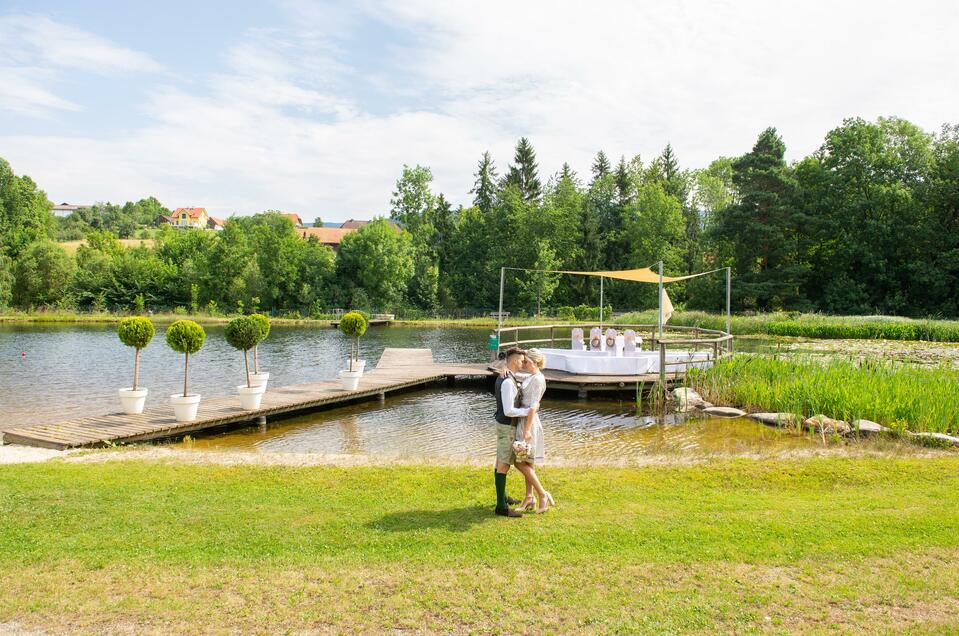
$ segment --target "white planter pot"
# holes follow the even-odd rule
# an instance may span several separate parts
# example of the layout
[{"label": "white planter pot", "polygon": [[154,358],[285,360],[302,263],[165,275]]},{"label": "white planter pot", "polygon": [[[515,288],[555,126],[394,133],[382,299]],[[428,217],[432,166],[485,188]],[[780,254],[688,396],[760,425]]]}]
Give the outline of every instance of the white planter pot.
[{"label": "white planter pot", "polygon": [[[352,367],[353,371],[357,371],[362,374],[365,369],[366,360],[357,360],[353,362]],[[347,360],[345,370],[349,371],[350,367],[350,362],[351,361]]]},{"label": "white planter pot", "polygon": [[266,387],[270,376],[269,372],[261,372],[259,373],[254,373],[250,374],[250,382],[251,386],[261,386]]},{"label": "white planter pot", "polygon": [[357,390],[362,373],[361,371],[356,371],[343,370],[339,374],[343,389],[349,391]]},{"label": "white planter pot", "polygon": [[142,388],[135,390],[131,388],[118,389],[121,406],[124,413],[129,414],[139,414],[143,412],[146,397],[148,393],[148,389]]},{"label": "white planter pot", "polygon": [[196,419],[198,407],[201,398],[200,394],[192,394],[185,396],[181,394],[175,394],[170,396],[170,401],[174,408],[175,419],[179,422],[190,422]]},{"label": "white planter pot", "polygon": [[255,386],[251,386],[241,385],[236,387],[240,397],[241,407],[245,410],[254,410],[259,409],[262,397],[266,389],[266,384]]}]

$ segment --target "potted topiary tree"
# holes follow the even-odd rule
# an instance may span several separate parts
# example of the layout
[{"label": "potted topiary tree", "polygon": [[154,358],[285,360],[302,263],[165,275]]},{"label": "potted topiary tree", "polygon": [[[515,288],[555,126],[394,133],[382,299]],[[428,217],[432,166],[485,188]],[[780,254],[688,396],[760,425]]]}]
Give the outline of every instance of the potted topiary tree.
[{"label": "potted topiary tree", "polygon": [[189,356],[201,349],[205,341],[205,333],[202,327],[192,320],[178,320],[169,326],[165,335],[167,344],[175,351],[185,354],[184,386],[182,395],[176,394],[169,396],[174,409],[176,420],[183,422],[195,420],[201,396],[197,394],[189,394],[188,389]]},{"label": "potted topiary tree", "polygon": [[259,327],[259,337],[253,349],[254,372],[249,379],[252,386],[267,385],[270,373],[266,372],[261,372],[258,365],[258,344],[266,339],[269,335],[271,327],[269,317],[263,314],[255,313],[248,316],[252,319],[254,319]]},{"label": "potted topiary tree", "polygon": [[353,311],[343,315],[340,320],[339,328],[351,341],[351,348],[348,369],[340,371],[340,379],[345,390],[356,390],[366,362],[357,360],[359,339],[365,332],[367,328],[367,321],[361,313]]},{"label": "potted topiary tree", "polygon": [[262,396],[266,388],[265,384],[253,385],[251,381],[248,352],[255,347],[261,336],[261,324],[251,316],[243,316],[230,321],[225,330],[225,337],[228,343],[235,348],[243,351],[244,355],[246,384],[236,387],[240,396],[241,405],[244,410],[254,410],[259,408]]},{"label": "potted topiary tree", "polygon": [[132,388],[119,389],[119,397],[123,411],[128,414],[138,414],[142,413],[149,389],[139,387],[138,380],[138,373],[141,350],[149,344],[155,333],[154,324],[146,317],[128,317],[121,320],[118,327],[118,337],[124,345],[135,348],[135,364]]}]

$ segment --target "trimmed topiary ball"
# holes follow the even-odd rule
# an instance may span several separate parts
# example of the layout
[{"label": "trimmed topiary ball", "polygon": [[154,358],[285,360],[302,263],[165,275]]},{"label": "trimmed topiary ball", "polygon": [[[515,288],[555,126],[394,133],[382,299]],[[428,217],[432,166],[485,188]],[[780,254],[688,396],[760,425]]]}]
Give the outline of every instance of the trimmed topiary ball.
[{"label": "trimmed topiary ball", "polygon": [[182,353],[189,354],[198,352],[204,344],[206,335],[204,329],[197,323],[191,320],[178,320],[170,325],[166,331],[165,336],[167,344],[175,351]]},{"label": "trimmed topiary ball", "polygon": [[261,340],[262,330],[260,322],[252,316],[243,316],[231,320],[226,326],[224,335],[228,343],[235,348],[244,351],[251,349]]},{"label": "trimmed topiary ball", "polygon": [[248,316],[248,318],[253,319],[258,325],[260,334],[258,342],[261,342],[267,338],[270,332],[271,325],[269,317],[263,314],[255,313]]},{"label": "trimmed topiary ball", "polygon": [[150,343],[155,333],[155,329],[152,322],[149,318],[141,317],[128,317],[122,319],[118,326],[118,336],[122,343],[128,346],[138,349],[143,349]]},{"label": "trimmed topiary ball", "polygon": [[339,329],[347,336],[353,338],[358,338],[365,334],[367,327],[367,319],[359,312],[353,311],[343,315],[340,320]]}]

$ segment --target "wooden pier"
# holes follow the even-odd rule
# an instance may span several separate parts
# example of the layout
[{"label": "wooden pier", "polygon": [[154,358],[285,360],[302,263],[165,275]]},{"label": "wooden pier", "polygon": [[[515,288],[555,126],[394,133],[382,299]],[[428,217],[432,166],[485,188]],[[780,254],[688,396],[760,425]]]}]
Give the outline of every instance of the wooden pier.
[{"label": "wooden pier", "polygon": [[3,443],[58,449],[63,449],[151,440],[184,434],[223,425],[255,421],[261,418],[291,415],[299,412],[380,397],[390,393],[458,377],[489,377],[492,373],[485,364],[436,363],[430,349],[404,349],[386,348],[376,368],[364,374],[356,391],[343,390],[339,379],[267,389],[258,410],[245,410],[240,407],[238,395],[205,399],[200,404],[197,419],[191,422],[178,422],[174,419],[172,406],[164,402],[137,415],[114,413],[46,424],[37,424],[10,429],[3,432]]},{"label": "wooden pier", "polygon": [[[6,430],[2,434],[4,443],[59,449],[96,446],[152,440],[176,436],[224,425],[247,423],[267,418],[286,417],[312,410],[383,397],[387,394],[456,378],[489,378],[497,373],[488,363],[435,363],[431,349],[386,348],[375,368],[364,374],[356,391],[345,391],[338,379],[268,389],[262,399],[261,408],[254,410],[241,409],[237,395],[204,399],[200,404],[197,419],[191,422],[177,422],[173,416],[173,408],[165,400],[137,415],[114,413],[44,424],[27,425]],[[577,391],[580,397],[587,397],[590,392],[633,391],[653,385],[660,379],[656,374],[624,376],[579,375],[546,369],[544,373],[549,390]],[[676,379],[670,374],[667,384]]]}]

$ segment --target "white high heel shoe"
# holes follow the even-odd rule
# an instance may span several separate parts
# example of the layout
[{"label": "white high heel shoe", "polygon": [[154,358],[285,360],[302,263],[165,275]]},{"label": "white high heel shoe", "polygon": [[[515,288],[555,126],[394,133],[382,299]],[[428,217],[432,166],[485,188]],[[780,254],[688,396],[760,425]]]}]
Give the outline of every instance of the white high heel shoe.
[{"label": "white high heel shoe", "polygon": [[548,491],[544,491],[545,497],[546,506],[542,508],[537,508],[535,512],[539,514],[547,512],[551,506],[555,506],[555,502],[552,496]]}]

